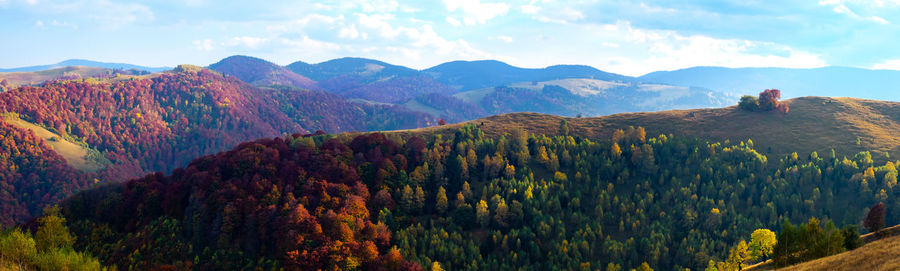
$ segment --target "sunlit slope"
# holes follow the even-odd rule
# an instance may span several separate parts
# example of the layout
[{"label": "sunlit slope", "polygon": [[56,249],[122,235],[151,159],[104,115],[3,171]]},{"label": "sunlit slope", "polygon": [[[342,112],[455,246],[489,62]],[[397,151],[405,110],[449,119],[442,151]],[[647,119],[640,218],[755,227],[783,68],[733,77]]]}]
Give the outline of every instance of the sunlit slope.
[{"label": "sunlit slope", "polygon": [[[860,151],[871,150],[875,158],[886,152],[900,154],[900,103],[849,98],[803,97],[782,101],[790,105],[790,111],[787,115],[776,112],[751,112],[739,110],[736,106],[711,109],[680,110],[640,113],[627,113],[587,118],[571,118],[533,113],[516,113],[493,116],[468,122],[481,126],[486,133],[501,134],[516,128],[522,128],[533,133],[556,134],[561,133],[560,124],[565,119],[571,135],[593,138],[607,138],[617,129],[624,129],[630,126],[644,126],[648,135],[667,134],[694,136],[715,141],[724,140],[743,140],[752,139],[757,149],[766,153],[781,155],[796,152],[800,155],[807,155],[813,151],[827,156],[833,148],[837,154],[850,156]],[[438,127],[408,131],[411,132],[428,132],[443,129]]]}]

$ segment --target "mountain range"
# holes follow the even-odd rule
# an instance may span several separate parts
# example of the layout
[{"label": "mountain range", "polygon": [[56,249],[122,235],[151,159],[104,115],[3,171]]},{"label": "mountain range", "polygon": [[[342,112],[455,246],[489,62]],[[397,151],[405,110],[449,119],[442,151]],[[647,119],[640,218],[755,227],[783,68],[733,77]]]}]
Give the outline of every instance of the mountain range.
[{"label": "mountain range", "polygon": [[[878,153],[855,152],[862,149],[893,150],[897,135],[861,128],[889,122],[896,126],[898,103],[842,98],[807,97],[783,101],[793,109],[787,114],[775,111],[748,111],[735,107],[622,114],[600,117],[571,118],[533,113],[506,114],[458,124],[392,132],[346,136],[298,134],[243,143],[229,151],[200,158],[169,175],[159,174],[88,190],[64,201],[60,207],[78,241],[77,248],[97,256],[106,264],[141,269],[190,267],[200,269],[251,267],[297,270],[344,268],[407,270],[430,266],[459,270],[506,269],[511,266],[552,269],[599,266],[611,269],[646,266],[661,269],[700,269],[727,257],[729,248],[758,229],[774,229],[785,221],[804,221],[811,217],[828,217],[839,225],[856,225],[867,207],[883,197],[892,198],[897,166]],[[891,209],[887,219],[900,220],[900,211]],[[856,145],[848,137],[872,139]],[[832,223],[826,233],[837,232]]]},{"label": "mountain range", "polygon": [[[554,269],[702,269],[722,262],[754,232],[812,220],[805,228],[818,228],[821,217],[831,247],[830,254],[855,247],[842,243],[860,233],[851,226],[838,231],[834,225],[856,225],[875,202],[887,202],[886,221],[900,220],[898,166],[890,155],[900,150],[900,103],[852,98],[802,97],[782,101],[758,98],[754,107],[736,106],[737,94],[605,73],[586,66],[559,66],[527,70],[492,61],[456,62],[421,71],[367,59],[347,58],[315,64],[294,63],[285,67],[252,57],[233,56],[204,68],[186,65],[153,74],[81,67],[4,74],[44,81],[9,86],[0,96],[0,203],[1,225],[21,225],[30,231],[54,216],[66,223],[71,248],[96,257],[102,265],[126,269],[228,269],[301,270],[328,269],[419,270],[426,267],[455,270]],[[776,251],[788,259],[812,251],[799,245]],[[0,248],[0,270],[9,267],[6,252]],[[7,231],[0,231],[0,245],[10,244]],[[766,101],[779,110],[764,110]]]},{"label": "mountain range", "polygon": [[131,64],[102,62],[80,59],[70,59],[55,64],[10,68],[4,69],[0,68],[0,72],[28,72],[41,71],[72,66],[78,66],[102,68],[110,69],[127,70],[135,69],[150,72],[159,72],[173,69],[170,67],[149,67]]}]

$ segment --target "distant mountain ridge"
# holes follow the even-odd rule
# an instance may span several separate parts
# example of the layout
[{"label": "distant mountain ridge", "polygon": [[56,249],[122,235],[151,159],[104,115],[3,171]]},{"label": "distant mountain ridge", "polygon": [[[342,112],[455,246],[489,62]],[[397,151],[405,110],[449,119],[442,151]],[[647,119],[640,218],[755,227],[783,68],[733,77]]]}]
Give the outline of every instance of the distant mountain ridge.
[{"label": "distant mountain ridge", "polygon": [[775,88],[782,90],[786,98],[809,96],[851,97],[855,98],[900,101],[900,96],[896,95],[900,89],[900,71],[888,70],[874,70],[846,67],[828,67],[809,69],[771,68],[735,68],[713,67],[693,67],[672,71],[657,71],[638,77],[640,81],[700,87],[736,94],[755,94],[764,89]]},{"label": "distant mountain ridge", "polygon": [[310,78],[319,89],[359,102],[399,105],[413,111],[423,112],[453,122],[465,121],[494,114],[521,112],[534,112],[572,116],[580,115],[594,116],[618,113],[678,109],[720,107],[736,102],[737,95],[728,95],[708,89],[667,84],[646,84],[633,77],[606,72],[585,65],[556,65],[543,68],[521,68],[497,60],[453,61],[423,70],[417,70],[372,59],[349,57],[336,59],[314,64],[298,61],[284,67],[260,59],[243,56],[232,56],[209,66],[214,70],[235,76],[248,83],[259,86],[276,84],[291,85],[300,88],[312,88],[308,85],[277,83],[290,76]]},{"label": "distant mountain ridge", "polygon": [[126,70],[133,69],[142,70],[150,72],[158,72],[173,69],[170,67],[149,67],[124,63],[115,63],[103,62],[80,59],[70,59],[55,64],[32,66],[4,69],[0,69],[0,72],[27,72],[40,71],[71,66],[77,66],[92,67],[112,69],[119,69]]},{"label": "distant mountain ridge", "polygon": [[439,81],[460,90],[467,90],[499,86],[512,83],[527,81],[543,81],[570,78],[587,78],[610,81],[634,81],[634,77],[605,72],[589,66],[577,65],[557,65],[539,69],[520,68],[495,60],[482,60],[478,61],[455,61],[442,64],[422,71]]}]

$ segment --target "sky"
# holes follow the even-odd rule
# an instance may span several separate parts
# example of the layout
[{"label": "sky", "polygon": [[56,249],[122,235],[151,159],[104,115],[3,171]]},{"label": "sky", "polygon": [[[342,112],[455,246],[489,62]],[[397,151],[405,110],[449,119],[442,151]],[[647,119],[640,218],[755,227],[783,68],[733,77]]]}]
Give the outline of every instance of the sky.
[{"label": "sky", "polygon": [[520,1],[466,0],[229,1],[193,0],[155,0],[133,1],[101,0],[0,0],[0,69],[56,63],[68,59],[84,59],[152,66],[174,66],[180,64],[208,65],[231,55],[251,55],[282,65],[298,61],[316,63],[342,57],[365,57],[418,69],[425,69],[448,61],[494,59],[522,67],[536,68],[559,64],[578,64],[589,65],[605,71],[636,76],[659,70],[672,70],[697,66],[813,68],[827,66],[845,66],[878,69],[900,69],[900,0],[756,1],[752,0],[694,1],[679,0],[657,1],[526,0]]}]

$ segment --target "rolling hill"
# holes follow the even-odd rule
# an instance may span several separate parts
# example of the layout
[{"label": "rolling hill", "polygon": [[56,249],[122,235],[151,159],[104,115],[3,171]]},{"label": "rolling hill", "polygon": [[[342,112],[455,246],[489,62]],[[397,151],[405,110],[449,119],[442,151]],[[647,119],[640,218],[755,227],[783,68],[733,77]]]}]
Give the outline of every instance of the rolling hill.
[{"label": "rolling hill", "polygon": [[884,70],[874,70],[844,67],[829,67],[810,69],[769,68],[734,68],[712,67],[695,67],[686,69],[671,71],[658,71],[639,77],[642,81],[677,85],[702,87],[723,92],[741,95],[746,94],[755,94],[764,89],[777,88],[785,92],[786,98],[808,96],[849,97],[894,101],[899,101],[897,94],[897,87],[900,83],[900,71]]},{"label": "rolling hill", "polygon": [[[106,68],[82,66],[67,66],[63,67],[55,68],[45,70],[18,72],[6,72],[0,73],[0,81],[5,82],[0,84],[5,85],[5,88],[13,88],[17,86],[30,85],[37,85],[49,81],[55,80],[76,79],[92,77],[97,78],[110,78],[122,75],[144,75],[148,72],[140,70],[115,70]],[[0,86],[2,89],[4,86]]]},{"label": "rolling hill", "polygon": [[737,98],[705,89],[657,84],[607,81],[583,78],[542,81],[518,82],[502,86],[461,92],[453,95],[463,101],[477,105],[490,114],[502,114],[516,112],[534,112],[566,116],[596,116],[627,112],[637,112],[679,109],[720,107],[730,105]]},{"label": "rolling hill", "polygon": [[[720,108],[613,114],[608,116],[575,118],[533,113],[514,113],[494,116],[453,125],[476,124],[488,134],[501,134],[515,128],[522,128],[532,133],[549,134],[558,134],[560,122],[566,120],[571,133],[587,138],[609,138],[616,129],[624,129],[630,126],[640,126],[645,128],[648,134],[669,134],[696,137],[719,141],[752,139],[757,149],[766,154],[785,155],[794,152],[804,156],[816,150],[821,156],[833,150],[839,155],[852,156],[861,151],[875,151],[874,157],[882,157],[882,153],[900,154],[900,136],[891,131],[900,130],[900,103],[849,98],[803,97],[782,101],[790,105],[790,113],[786,115],[775,112],[750,112],[739,110],[734,106]],[[432,132],[443,128],[424,128],[421,132]]]},{"label": "rolling hill", "polygon": [[[867,207],[879,201],[888,202],[887,221],[900,220],[900,190],[894,189],[899,165],[874,157],[852,153],[858,148],[891,149],[897,146],[890,134],[855,128],[889,123],[898,104],[866,100],[808,97],[784,101],[792,106],[791,113],[737,111],[735,107],[624,114],[591,118],[569,118],[529,113],[494,116],[466,123],[385,133],[325,135],[293,135],[246,142],[229,151],[196,159],[185,168],[88,190],[62,203],[62,213],[73,226],[77,249],[96,255],[103,264],[141,268],[190,267],[201,269],[254,268],[300,270],[346,267],[396,269],[405,264],[463,270],[636,268],[641,265],[666,270],[705,268],[710,260],[723,261],[730,247],[760,227],[777,230],[783,221],[804,221],[812,217],[829,218],[839,225],[858,224]],[[842,128],[851,136],[867,134],[878,141],[859,143],[834,133]],[[811,151],[834,147],[838,155],[811,155]],[[866,119],[848,118],[852,113]]]},{"label": "rolling hill", "polygon": [[0,69],[0,72],[28,72],[41,71],[72,66],[79,66],[99,68],[123,70],[130,70],[132,69],[150,72],[158,72],[173,69],[170,67],[149,67],[123,63],[112,63],[78,59],[70,59],[55,64],[23,67],[15,68]]},{"label": "rolling hill", "polygon": [[[869,243],[857,249],[803,263],[783,268],[783,270],[799,270],[803,271],[824,270],[895,270],[900,269],[900,242],[900,236],[894,236],[879,240]],[[754,269],[757,270],[766,270],[764,269]]]},{"label": "rolling hill", "polygon": [[296,73],[304,75],[316,81],[325,81],[337,77],[347,77],[354,78],[363,82],[368,83],[385,80],[390,78],[401,77],[418,76],[419,72],[413,69],[401,66],[389,64],[381,61],[369,59],[346,57],[327,61],[315,64],[311,64],[300,61],[295,62],[287,66],[288,69]]},{"label": "rolling hill", "polygon": [[353,102],[329,93],[291,88],[257,88],[235,78],[197,67],[180,66],[173,71],[140,77],[93,78],[51,81],[40,85],[20,87],[0,93],[0,113],[4,114],[2,130],[8,134],[0,143],[0,157],[8,158],[11,164],[0,165],[0,210],[7,210],[9,215],[0,217],[0,224],[9,225],[37,214],[44,206],[95,183],[117,182],[159,171],[168,172],[189,162],[194,158],[228,149],[239,143],[259,138],[321,130],[331,132],[386,130],[415,128],[434,124],[438,121],[424,113],[412,112],[396,106]]},{"label": "rolling hill", "polygon": [[302,75],[297,74],[285,68],[261,59],[247,56],[231,56],[209,66],[210,69],[226,74],[234,76],[243,81],[252,85],[259,86],[281,85],[290,86],[302,89],[319,89],[314,81]]},{"label": "rolling hill", "polygon": [[501,86],[513,83],[521,82],[544,81],[569,78],[585,78],[609,81],[618,81],[627,82],[634,81],[635,78],[601,71],[589,66],[573,65],[560,65],[537,69],[520,68],[495,60],[484,60],[480,61],[456,61],[445,63],[422,71],[440,82],[462,91]]}]

